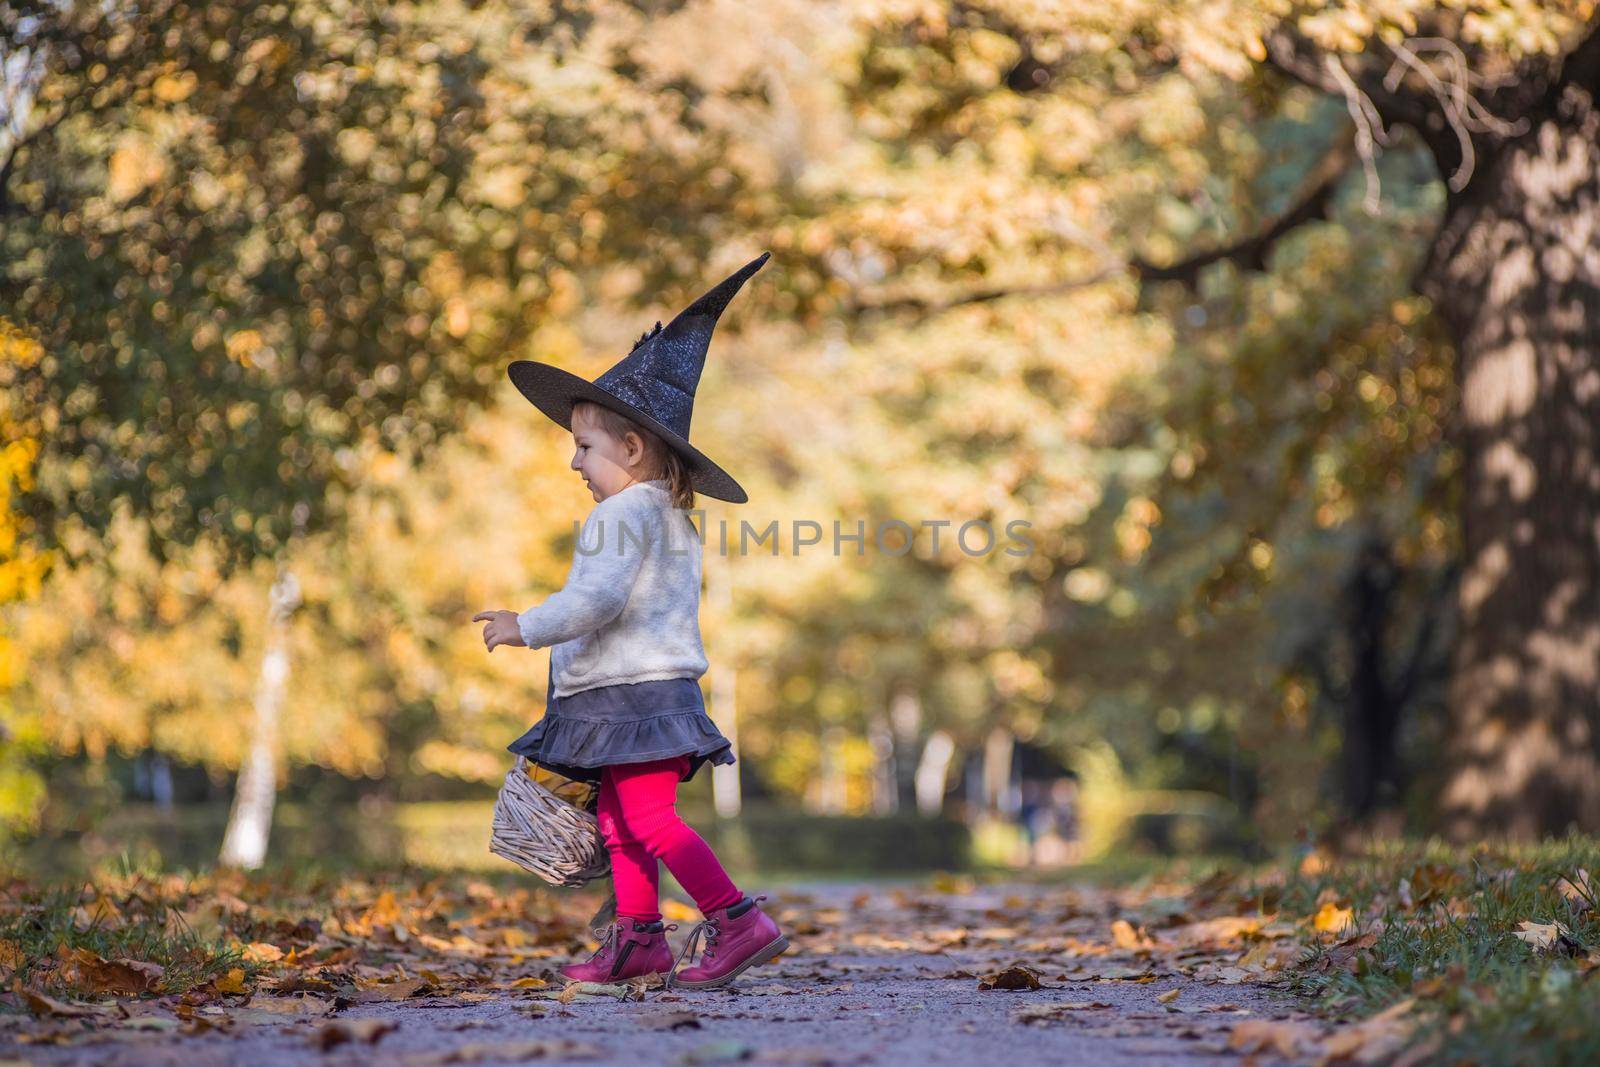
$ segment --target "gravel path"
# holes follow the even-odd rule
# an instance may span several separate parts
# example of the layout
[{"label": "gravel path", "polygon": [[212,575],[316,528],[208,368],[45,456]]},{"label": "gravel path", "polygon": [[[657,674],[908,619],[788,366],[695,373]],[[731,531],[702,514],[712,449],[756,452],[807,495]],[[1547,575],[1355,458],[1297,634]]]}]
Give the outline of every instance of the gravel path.
[{"label": "gravel path", "polygon": [[[559,1003],[546,988],[351,1005],[326,1018],[256,1014],[207,1032],[128,1028],[81,1036],[67,1046],[15,1045],[0,1031],[0,1060],[116,1067],[394,1063],[406,1067],[454,1063],[714,1063],[983,1065],[990,1064],[1181,1064],[1236,1063],[1227,1038],[1240,1020],[1296,1018],[1294,1002],[1270,989],[1215,972],[1214,959],[1187,965],[1182,954],[1141,952],[1085,954],[1057,944],[1077,927],[1104,932],[1117,905],[1104,898],[1074,897],[1073,909],[1063,911],[1061,890],[1004,885],[942,895],[881,886],[831,885],[786,892],[767,904],[794,935],[790,952],[727,989],[706,991],[648,990],[637,1000],[597,994]],[[979,977],[1015,964],[1038,969],[1043,989],[979,990]],[[686,922],[674,936],[675,947],[689,930]]]}]

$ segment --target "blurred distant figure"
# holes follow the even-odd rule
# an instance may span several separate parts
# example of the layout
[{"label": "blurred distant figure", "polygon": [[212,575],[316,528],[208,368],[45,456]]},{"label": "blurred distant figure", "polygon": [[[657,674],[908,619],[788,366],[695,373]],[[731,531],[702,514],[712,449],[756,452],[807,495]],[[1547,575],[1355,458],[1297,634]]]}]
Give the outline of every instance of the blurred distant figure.
[{"label": "blurred distant figure", "polygon": [[1082,852],[1078,836],[1077,811],[1078,781],[1071,774],[1051,779],[1024,779],[1022,783],[1022,803],[1018,812],[1018,821],[1023,831],[1025,842],[1025,865],[1036,868],[1056,868],[1077,863]]}]

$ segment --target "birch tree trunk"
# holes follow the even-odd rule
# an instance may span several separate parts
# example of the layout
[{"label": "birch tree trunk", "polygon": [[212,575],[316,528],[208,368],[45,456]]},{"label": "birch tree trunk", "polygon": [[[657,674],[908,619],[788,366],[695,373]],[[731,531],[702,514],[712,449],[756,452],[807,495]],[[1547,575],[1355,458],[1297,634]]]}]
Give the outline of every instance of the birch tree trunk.
[{"label": "birch tree trunk", "polygon": [[899,800],[896,765],[896,748],[887,715],[879,711],[870,717],[868,725],[868,741],[874,756],[872,808],[875,815],[889,815],[897,812]]},{"label": "birch tree trunk", "polygon": [[737,657],[734,645],[733,590],[732,556],[718,553],[713,564],[705,570],[708,599],[716,609],[720,633],[727,636],[719,643],[720,663],[711,668],[711,713],[714,724],[730,742],[736,762],[730,765],[716,765],[711,768],[714,811],[720,818],[736,818],[742,810],[742,796],[740,766],[738,762]]},{"label": "birch tree trunk", "polygon": [[284,568],[270,589],[265,646],[254,696],[254,715],[249,748],[238,775],[235,795],[218,862],[226,866],[255,870],[263,865],[266,855],[276,794],[278,722],[290,672],[289,645],[289,622],[300,601],[300,586],[293,572]]},{"label": "birch tree trunk", "polygon": [[915,793],[917,810],[924,816],[932,817],[942,813],[949,767],[955,754],[954,738],[944,730],[935,730],[929,737],[923,748],[914,776]]}]

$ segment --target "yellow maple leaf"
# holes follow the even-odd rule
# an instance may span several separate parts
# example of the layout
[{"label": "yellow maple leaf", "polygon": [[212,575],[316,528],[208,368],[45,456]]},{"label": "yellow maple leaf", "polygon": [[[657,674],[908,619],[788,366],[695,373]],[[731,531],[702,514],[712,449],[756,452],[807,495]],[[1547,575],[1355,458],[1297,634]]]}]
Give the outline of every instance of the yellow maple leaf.
[{"label": "yellow maple leaf", "polygon": [[1330,900],[1322,906],[1313,919],[1314,929],[1319,932],[1338,934],[1353,924],[1353,909],[1340,906]]},{"label": "yellow maple leaf", "polygon": [[230,994],[243,994],[248,990],[245,981],[245,971],[241,968],[232,968],[226,975],[215,980],[215,988],[219,993]]}]

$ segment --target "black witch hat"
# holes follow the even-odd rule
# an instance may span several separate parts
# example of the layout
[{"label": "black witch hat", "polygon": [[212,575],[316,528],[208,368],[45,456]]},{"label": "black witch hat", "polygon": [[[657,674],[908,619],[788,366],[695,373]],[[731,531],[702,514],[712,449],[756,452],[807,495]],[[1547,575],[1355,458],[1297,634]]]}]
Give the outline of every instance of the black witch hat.
[{"label": "black witch hat", "polygon": [[771,253],[763,253],[699,298],[663,328],[659,322],[635,344],[627,356],[592,382],[548,364],[529,361],[514,361],[508,369],[509,378],[529,401],[564,428],[570,430],[572,406],[586,400],[616,411],[657,434],[686,460],[695,492],[735,503],[747,502],[747,494],[731,476],[688,442],[695,392],[717,320],[743,284],[766,263]]}]

